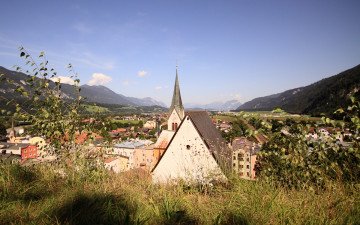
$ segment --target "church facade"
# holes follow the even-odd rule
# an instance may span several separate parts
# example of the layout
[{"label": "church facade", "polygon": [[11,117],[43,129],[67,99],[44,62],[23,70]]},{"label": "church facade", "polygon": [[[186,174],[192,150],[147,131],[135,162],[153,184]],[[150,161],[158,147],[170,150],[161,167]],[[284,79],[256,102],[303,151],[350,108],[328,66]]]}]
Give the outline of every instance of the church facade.
[{"label": "church facade", "polygon": [[177,70],[172,103],[169,111],[168,124],[168,130],[175,133],[167,140],[167,144],[163,151],[159,160],[156,164],[152,171],[152,178],[154,183],[166,183],[174,181],[183,180],[187,182],[206,183],[215,180],[226,180],[225,175],[227,168],[231,167],[231,153],[221,135],[213,124],[206,111],[188,112],[185,114],[181,98]]}]

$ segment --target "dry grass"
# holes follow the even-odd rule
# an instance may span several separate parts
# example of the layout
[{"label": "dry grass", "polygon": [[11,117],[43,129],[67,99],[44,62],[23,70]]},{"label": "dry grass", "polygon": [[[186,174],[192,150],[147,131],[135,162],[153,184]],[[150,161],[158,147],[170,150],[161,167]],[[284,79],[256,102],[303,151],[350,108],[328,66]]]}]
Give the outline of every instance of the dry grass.
[{"label": "dry grass", "polygon": [[161,186],[152,184],[149,175],[140,171],[135,171],[122,174],[114,174],[101,171],[88,172],[85,177],[78,172],[65,178],[59,176],[48,167],[42,166],[35,168],[25,168],[14,166],[1,166],[0,171],[0,184],[1,188],[0,209],[0,224],[360,224],[359,185],[347,186],[335,182],[325,190],[318,191],[296,190],[290,190],[264,183],[243,180],[235,178],[225,184],[217,184],[211,187],[207,186],[189,186],[182,184]]}]

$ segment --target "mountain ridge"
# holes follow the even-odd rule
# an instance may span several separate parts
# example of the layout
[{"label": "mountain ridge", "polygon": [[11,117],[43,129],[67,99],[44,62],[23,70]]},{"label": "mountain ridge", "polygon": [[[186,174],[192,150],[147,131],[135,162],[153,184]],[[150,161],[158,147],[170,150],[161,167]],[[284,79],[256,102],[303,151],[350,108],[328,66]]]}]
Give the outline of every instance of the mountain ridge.
[{"label": "mountain ridge", "polygon": [[[98,102],[110,104],[116,104],[128,106],[151,106],[156,105],[166,107],[165,104],[150,97],[141,98],[129,97],[117,93],[106,87],[102,85],[95,85],[91,86],[86,84],[80,86],[81,89],[80,94],[86,101],[93,102]],[[10,99],[20,97],[15,93],[12,92],[18,85],[26,89],[30,89],[30,87],[26,82],[29,76],[23,73],[10,70],[0,66],[0,74],[4,74],[5,76],[14,80],[14,85],[10,85],[4,82],[0,82],[0,95],[9,97]],[[61,96],[65,99],[69,98],[74,97],[74,91],[72,85],[64,83],[61,83]],[[50,85],[55,85],[53,81],[49,80]]]},{"label": "mountain ridge", "polygon": [[318,115],[323,113],[327,114],[331,114],[340,107],[345,107],[349,102],[348,96],[353,91],[357,92],[360,87],[360,65],[357,66],[339,73],[339,74],[324,78],[307,86],[295,88],[279,93],[254,99],[245,103],[236,109],[236,111],[266,111],[271,110],[278,106],[284,110],[291,113]]}]

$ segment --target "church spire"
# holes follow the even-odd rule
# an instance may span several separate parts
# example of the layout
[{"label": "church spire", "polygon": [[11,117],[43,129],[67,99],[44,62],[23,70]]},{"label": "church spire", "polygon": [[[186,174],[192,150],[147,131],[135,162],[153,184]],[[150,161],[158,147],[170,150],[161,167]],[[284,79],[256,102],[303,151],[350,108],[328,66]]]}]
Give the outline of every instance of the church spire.
[{"label": "church spire", "polygon": [[174,108],[178,115],[179,115],[181,121],[184,117],[184,108],[183,106],[181,97],[179,84],[178,79],[177,64],[176,66],[176,78],[175,82],[173,95],[172,102],[170,108],[169,114],[171,114]]}]

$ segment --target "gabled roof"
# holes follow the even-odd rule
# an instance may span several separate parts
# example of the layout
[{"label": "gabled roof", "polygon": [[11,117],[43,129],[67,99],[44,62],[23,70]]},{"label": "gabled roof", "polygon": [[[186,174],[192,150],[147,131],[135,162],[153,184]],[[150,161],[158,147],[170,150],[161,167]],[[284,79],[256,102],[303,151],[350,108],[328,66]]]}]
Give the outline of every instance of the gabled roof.
[{"label": "gabled roof", "polygon": [[222,168],[226,170],[229,169],[231,170],[231,158],[232,154],[225,141],[220,133],[212,122],[207,112],[205,111],[190,111],[186,113],[185,119],[187,115],[192,121],[198,131],[200,135],[207,145],[209,149],[213,154],[216,160]]},{"label": "gabled roof", "polygon": [[174,135],[175,131],[163,130],[160,135],[154,147],[154,148],[161,149],[165,149],[168,145]]},{"label": "gabled roof", "polygon": [[184,108],[183,106],[181,97],[179,84],[178,79],[178,74],[176,69],[176,78],[175,82],[173,95],[172,102],[170,107],[169,114],[171,114],[174,109],[175,109],[179,116],[181,120],[184,118]]},{"label": "gabled roof", "polygon": [[[230,149],[227,146],[225,141],[221,135],[212,122],[206,111],[190,111],[186,113],[186,114],[179,127],[171,139],[165,150],[164,155],[166,152],[174,138],[181,128],[182,125],[187,118],[191,119],[192,123],[193,123],[200,136],[207,146],[207,147],[217,162],[224,171],[224,173],[231,170],[231,158],[232,154]],[[152,171],[154,171],[158,164],[159,164],[163,157],[157,162]]]}]

